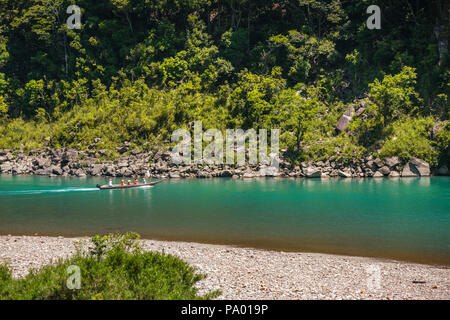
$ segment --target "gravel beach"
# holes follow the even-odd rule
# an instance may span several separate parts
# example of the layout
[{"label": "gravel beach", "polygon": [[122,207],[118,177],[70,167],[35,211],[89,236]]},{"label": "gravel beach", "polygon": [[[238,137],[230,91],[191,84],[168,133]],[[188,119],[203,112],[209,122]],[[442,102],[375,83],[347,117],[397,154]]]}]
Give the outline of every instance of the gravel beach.
[{"label": "gravel beach", "polygon": [[[162,251],[181,257],[209,277],[197,284],[200,291],[219,289],[223,292],[219,299],[446,299],[450,299],[450,267],[435,266],[369,258],[309,253],[269,251],[249,248],[181,242],[142,240],[143,249]],[[74,251],[74,242],[81,238],[46,237],[38,236],[0,236],[0,262],[7,263],[13,270],[14,276],[19,277],[26,275],[31,268],[37,268],[55,261],[59,258],[71,255]]]}]

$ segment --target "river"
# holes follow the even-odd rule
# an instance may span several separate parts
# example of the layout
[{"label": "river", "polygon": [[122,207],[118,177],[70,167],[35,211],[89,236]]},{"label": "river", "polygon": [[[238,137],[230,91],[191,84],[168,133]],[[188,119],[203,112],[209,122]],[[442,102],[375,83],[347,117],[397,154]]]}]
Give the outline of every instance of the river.
[{"label": "river", "polygon": [[143,238],[225,244],[278,250],[316,252],[390,258],[424,263],[450,265],[450,177],[387,179],[276,179],[271,178],[236,180],[224,178],[187,180],[167,180],[153,187],[119,190],[98,190],[93,186],[106,183],[105,178],[58,178],[0,175],[0,234],[78,236],[133,231],[138,232]]}]

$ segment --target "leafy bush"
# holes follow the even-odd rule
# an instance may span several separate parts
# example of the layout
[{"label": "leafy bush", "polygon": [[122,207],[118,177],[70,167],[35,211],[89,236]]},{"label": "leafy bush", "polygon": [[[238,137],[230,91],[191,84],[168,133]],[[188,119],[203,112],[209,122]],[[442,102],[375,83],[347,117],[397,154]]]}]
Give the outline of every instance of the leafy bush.
[{"label": "leafy bush", "polygon": [[414,119],[410,118],[403,120],[394,122],[391,127],[387,128],[387,131],[391,133],[386,140],[381,150],[380,155],[383,157],[394,156],[394,155],[398,156],[405,161],[407,161],[413,157],[417,157],[423,159],[433,165],[437,165],[438,159],[438,151],[433,147],[433,143],[429,136],[434,123],[434,119],[430,118],[422,118]]},{"label": "leafy bush", "polygon": [[[19,279],[13,279],[7,267],[0,265],[0,299],[66,300],[107,299],[143,299],[147,300],[160,299],[209,299],[219,295],[219,291],[213,291],[200,296],[194,285],[206,275],[196,274],[194,268],[175,256],[157,252],[144,252],[136,241],[137,234],[127,234],[125,235],[96,236],[91,239],[89,250],[85,250],[85,244],[81,243],[77,252],[74,256],[65,260],[61,260],[55,265],[46,266],[39,270],[32,271],[26,277]],[[69,289],[67,285],[69,266],[76,266],[80,268],[81,274],[81,289]]]}]

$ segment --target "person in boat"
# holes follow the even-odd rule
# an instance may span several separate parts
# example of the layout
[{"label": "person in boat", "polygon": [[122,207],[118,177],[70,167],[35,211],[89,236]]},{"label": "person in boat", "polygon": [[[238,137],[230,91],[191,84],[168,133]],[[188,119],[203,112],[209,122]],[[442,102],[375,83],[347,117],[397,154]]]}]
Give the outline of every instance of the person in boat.
[{"label": "person in boat", "polygon": [[110,177],[108,184],[110,186],[114,185],[113,184],[112,180]]},{"label": "person in boat", "polygon": [[147,181],[145,177],[143,179],[143,183],[146,184],[147,184]]},{"label": "person in boat", "polygon": [[124,186],[124,180],[122,178],[121,182],[121,186]]},{"label": "person in boat", "polygon": [[137,180],[135,178],[133,184],[136,185],[137,184]]},{"label": "person in boat", "polygon": [[131,180],[127,180],[127,185],[131,185]]}]

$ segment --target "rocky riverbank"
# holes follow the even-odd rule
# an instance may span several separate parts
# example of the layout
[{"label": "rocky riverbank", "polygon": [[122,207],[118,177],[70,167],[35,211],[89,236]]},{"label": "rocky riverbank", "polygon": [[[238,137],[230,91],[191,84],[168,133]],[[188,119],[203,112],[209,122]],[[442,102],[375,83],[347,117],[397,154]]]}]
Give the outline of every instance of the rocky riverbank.
[{"label": "rocky riverbank", "polygon": [[[269,251],[247,248],[238,248],[229,246],[192,243],[143,240],[142,245],[145,250],[163,251],[180,257],[208,276],[197,285],[201,291],[220,289],[223,293],[218,299],[446,299],[450,299],[450,282],[448,267],[417,264],[371,258],[343,256],[323,254]],[[38,268],[74,253],[74,242],[80,239],[72,238],[28,236],[0,236],[0,262],[9,264],[15,277],[25,276],[31,268]]]},{"label": "rocky riverbank", "polygon": [[122,156],[116,160],[105,160],[107,151],[91,149],[80,151],[68,148],[58,149],[48,148],[32,150],[28,152],[13,150],[0,150],[0,173],[19,175],[26,174],[48,176],[76,177],[95,176],[125,177],[144,176],[148,171],[151,177],[158,178],[202,178],[221,177],[248,178],[265,176],[323,178],[334,177],[352,178],[375,177],[414,177],[434,175],[449,175],[448,167],[444,166],[432,171],[428,163],[418,158],[412,158],[406,165],[397,157],[390,157],[385,159],[375,158],[371,156],[346,164],[331,160],[315,162],[304,162],[299,165],[292,165],[281,156],[279,160],[279,170],[261,164],[255,165],[234,166],[226,165],[177,165],[172,162],[171,153],[162,148],[154,152],[144,152],[137,150],[129,150],[129,145],[125,144],[117,150]]}]

